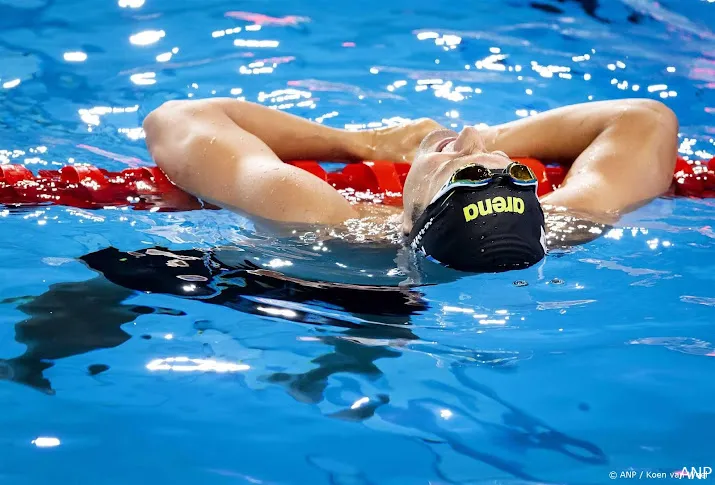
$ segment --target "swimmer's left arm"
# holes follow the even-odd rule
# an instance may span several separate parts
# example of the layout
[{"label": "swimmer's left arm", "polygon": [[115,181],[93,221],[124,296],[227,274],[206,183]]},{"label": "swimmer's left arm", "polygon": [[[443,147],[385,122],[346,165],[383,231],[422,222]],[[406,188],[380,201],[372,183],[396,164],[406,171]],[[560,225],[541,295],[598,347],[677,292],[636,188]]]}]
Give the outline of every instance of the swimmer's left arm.
[{"label": "swimmer's left arm", "polygon": [[636,209],[667,191],[671,183],[677,155],[677,145],[678,121],[672,111],[660,103],[653,103],[640,110],[636,110],[613,120],[579,156],[571,167],[561,187],[541,200],[545,206],[564,207],[580,210],[595,216],[596,222],[615,223],[622,214]]},{"label": "swimmer's left arm", "polygon": [[670,185],[677,154],[678,121],[673,112],[662,103],[645,99],[631,99],[580,104],[549,111],[530,118],[487,129],[483,133],[489,150],[503,150],[512,157],[530,156],[544,160],[574,161],[562,186],[542,199],[542,204],[571,209],[599,222],[611,223],[616,221],[622,213],[633,209],[664,193]]}]

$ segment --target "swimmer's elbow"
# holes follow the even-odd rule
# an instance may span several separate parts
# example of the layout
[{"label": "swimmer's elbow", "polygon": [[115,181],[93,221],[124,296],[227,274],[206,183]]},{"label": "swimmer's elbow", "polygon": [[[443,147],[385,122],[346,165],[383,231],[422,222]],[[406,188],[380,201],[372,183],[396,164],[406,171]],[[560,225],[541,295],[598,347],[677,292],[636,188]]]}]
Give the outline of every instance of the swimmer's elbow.
[{"label": "swimmer's elbow", "polygon": [[658,174],[654,188],[656,195],[660,195],[668,190],[672,182],[672,177],[677,159],[679,122],[674,112],[664,104],[658,101],[652,100],[643,100],[647,102],[646,114],[652,121],[651,125],[653,145],[657,147],[656,167]]},{"label": "swimmer's elbow", "polygon": [[203,131],[196,125],[202,121],[203,107],[202,101],[190,101],[178,100],[176,101],[168,101],[150,113],[143,122],[143,127],[147,147],[155,163],[166,172],[172,171],[174,165],[180,164],[187,158],[186,143],[193,139],[196,132]]},{"label": "swimmer's elbow", "polygon": [[150,113],[143,121],[143,128],[149,148],[154,144],[172,132],[171,127],[175,129],[184,121],[187,116],[187,101],[168,101]]},{"label": "swimmer's elbow", "polygon": [[142,125],[144,130],[146,146],[154,162],[161,168],[166,171],[165,161],[172,159],[170,148],[174,137],[168,128],[174,116],[171,113],[174,108],[170,105],[175,102],[170,102],[163,105],[149,114],[144,120]]},{"label": "swimmer's elbow", "polygon": [[659,195],[667,191],[671,183],[677,157],[679,123],[676,114],[662,102],[646,99],[623,100],[623,106],[627,108],[622,110],[620,116],[616,119],[614,127],[619,134],[618,143],[622,145],[631,158],[639,159],[643,166],[649,166],[644,172],[649,174],[651,182],[650,186],[654,196]]},{"label": "swimmer's elbow", "polygon": [[660,101],[648,99],[641,99],[639,102],[639,111],[645,116],[656,121],[664,131],[666,131],[674,136],[677,136],[679,125],[677,117],[673,110]]},{"label": "swimmer's elbow", "polygon": [[161,136],[162,134],[180,131],[181,127],[186,125],[193,121],[200,121],[212,116],[217,112],[218,105],[208,100],[177,100],[167,101],[148,115],[143,122],[143,127],[148,139],[155,135]]},{"label": "swimmer's elbow", "polygon": [[168,128],[176,117],[176,101],[169,101],[153,111],[145,118],[142,125],[147,146],[153,157],[157,148],[169,137],[171,133]]},{"label": "swimmer's elbow", "polygon": [[663,103],[659,101],[648,99],[627,99],[619,102],[616,116],[612,120],[613,125],[622,129],[625,128],[631,136],[637,135],[644,138],[653,135],[675,139],[677,136],[679,125],[676,114],[667,106]]}]

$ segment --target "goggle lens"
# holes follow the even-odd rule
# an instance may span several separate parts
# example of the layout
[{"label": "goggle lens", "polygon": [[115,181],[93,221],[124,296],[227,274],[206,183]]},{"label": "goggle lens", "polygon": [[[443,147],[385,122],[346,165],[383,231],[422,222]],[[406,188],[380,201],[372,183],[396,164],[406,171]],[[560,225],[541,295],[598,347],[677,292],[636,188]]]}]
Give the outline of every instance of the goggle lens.
[{"label": "goggle lens", "polygon": [[516,181],[523,182],[528,182],[537,180],[535,176],[531,169],[525,165],[514,163],[509,166],[508,174],[509,172],[510,177]]},{"label": "goggle lens", "polygon": [[478,182],[486,181],[491,179],[493,175],[489,169],[480,165],[469,165],[458,170],[451,178],[451,182],[469,181]]}]

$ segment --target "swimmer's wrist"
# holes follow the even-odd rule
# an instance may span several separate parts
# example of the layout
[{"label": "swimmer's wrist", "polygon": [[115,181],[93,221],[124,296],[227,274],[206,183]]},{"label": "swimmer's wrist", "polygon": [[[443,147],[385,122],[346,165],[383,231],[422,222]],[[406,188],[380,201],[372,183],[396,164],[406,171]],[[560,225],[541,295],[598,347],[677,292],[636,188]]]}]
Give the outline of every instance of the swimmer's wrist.
[{"label": "swimmer's wrist", "polygon": [[388,128],[381,129],[373,129],[355,132],[356,137],[354,138],[355,146],[354,156],[356,161],[365,161],[363,160],[402,162],[406,161],[402,153],[394,153],[391,147],[395,144],[389,135],[395,136],[394,129]]},{"label": "swimmer's wrist", "polygon": [[375,136],[375,130],[368,130],[366,131],[343,131],[344,136],[342,144],[344,148],[344,160],[350,162],[357,162],[376,159]]},{"label": "swimmer's wrist", "polygon": [[480,134],[485,144],[485,149],[488,151],[494,151],[499,149],[500,143],[500,139],[503,134],[498,127],[489,127],[481,128],[477,127]]}]

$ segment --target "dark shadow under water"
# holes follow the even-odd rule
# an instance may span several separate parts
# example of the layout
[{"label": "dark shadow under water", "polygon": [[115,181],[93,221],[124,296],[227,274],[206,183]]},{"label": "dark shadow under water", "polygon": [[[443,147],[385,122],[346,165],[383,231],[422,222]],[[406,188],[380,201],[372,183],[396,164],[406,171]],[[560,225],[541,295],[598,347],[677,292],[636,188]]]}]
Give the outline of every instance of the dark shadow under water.
[{"label": "dark shadow under water", "polygon": [[[87,281],[54,284],[41,296],[7,299],[4,304],[14,303],[30,317],[15,324],[15,339],[26,346],[26,351],[18,357],[0,361],[0,378],[28,386],[49,394],[55,394],[51,383],[44,373],[56,360],[97,350],[117,347],[133,337],[121,327],[149,313],[185,316],[183,311],[168,308],[131,305],[124,301],[140,292],[170,295],[234,309],[242,313],[266,316],[266,308],[277,309],[286,321],[326,327],[326,335],[316,337],[328,351],[311,361],[317,367],[302,373],[275,372],[263,377],[265,381],[281,386],[300,403],[316,404],[324,400],[330,377],[337,374],[352,374],[373,380],[384,376],[376,362],[380,359],[401,357],[403,343],[418,340],[410,321],[412,316],[430,309],[421,292],[411,288],[358,285],[305,281],[256,266],[248,260],[227,267],[211,251],[195,250],[176,251],[155,247],[126,253],[111,247],[80,257],[87,266],[102,275]],[[608,461],[596,444],[567,436],[502,399],[491,390],[467,377],[468,365],[450,365],[450,371],[469,392],[438,382],[425,383],[440,393],[451,395],[462,403],[462,409],[452,408],[473,425],[483,428],[496,440],[518,449],[537,448],[553,451],[585,464],[602,464]],[[336,419],[359,421],[375,417],[397,426],[411,428],[430,446],[443,444],[455,451],[522,479],[536,480],[522,465],[502,458],[483,444],[468,443],[463,436],[444,427],[435,411],[445,404],[431,398],[413,399],[405,409],[390,404],[389,394],[378,394],[366,404],[354,409],[350,406],[329,415]],[[479,417],[479,411],[484,405],[501,409],[501,422],[497,423]],[[221,328],[209,321],[197,321],[194,325],[197,330],[212,329],[234,335],[235,329]],[[98,363],[87,368],[91,376],[108,370],[108,366]],[[435,452],[435,473],[450,482],[440,469],[441,456]],[[489,365],[490,357],[481,352],[481,364]],[[494,355],[495,369],[504,356]],[[377,340],[384,342],[379,345],[365,343]]]},{"label": "dark shadow under water", "polygon": [[[379,373],[373,362],[381,357],[395,357],[400,354],[385,347],[359,345],[359,339],[417,340],[408,326],[410,315],[428,308],[418,292],[404,288],[309,282],[285,276],[280,273],[263,269],[247,261],[240,266],[226,267],[207,251],[193,250],[172,252],[161,247],[129,252],[108,248],[81,257],[84,264],[104,275],[87,281],[55,284],[39,297],[15,298],[2,303],[19,303],[18,309],[31,317],[15,324],[15,340],[28,348],[20,357],[2,361],[1,374],[5,378],[49,393],[53,392],[51,384],[42,374],[55,360],[96,350],[117,347],[132,337],[120,327],[150,313],[184,316],[184,311],[165,308],[130,305],[123,302],[138,292],[166,294],[230,308],[243,313],[268,316],[271,309],[289,311],[291,316],[285,320],[321,326],[326,325],[345,329],[344,338],[324,337],[322,341],[334,349],[333,353],[316,360],[320,370],[297,376],[278,375],[268,378],[277,382],[290,382],[296,393],[312,396],[308,401],[317,402],[330,374],[337,372],[354,372],[367,375]],[[199,331],[211,328],[212,322],[198,321],[194,325]],[[227,334],[228,329],[216,328]]]}]

